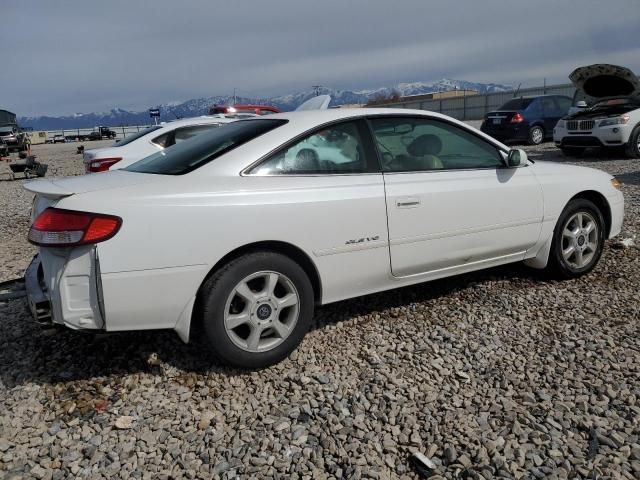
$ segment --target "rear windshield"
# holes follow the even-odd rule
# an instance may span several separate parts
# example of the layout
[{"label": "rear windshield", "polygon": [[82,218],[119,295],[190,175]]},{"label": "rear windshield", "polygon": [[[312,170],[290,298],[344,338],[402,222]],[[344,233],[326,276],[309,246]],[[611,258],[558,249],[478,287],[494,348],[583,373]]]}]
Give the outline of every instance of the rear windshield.
[{"label": "rear windshield", "polygon": [[190,139],[172,146],[164,150],[151,155],[129,166],[125,170],[133,172],[170,175],[181,175],[196,169],[218,157],[255,138],[286,123],[286,120],[251,119],[234,122],[223,125],[206,133],[202,133]]},{"label": "rear windshield", "polygon": [[122,146],[128,144],[149,133],[164,127],[161,125],[156,126],[152,126],[128,136],[123,139],[117,142],[112,146],[117,147]]},{"label": "rear windshield", "polygon": [[514,99],[508,101],[499,108],[499,110],[525,110],[534,99],[528,98],[518,98]]}]

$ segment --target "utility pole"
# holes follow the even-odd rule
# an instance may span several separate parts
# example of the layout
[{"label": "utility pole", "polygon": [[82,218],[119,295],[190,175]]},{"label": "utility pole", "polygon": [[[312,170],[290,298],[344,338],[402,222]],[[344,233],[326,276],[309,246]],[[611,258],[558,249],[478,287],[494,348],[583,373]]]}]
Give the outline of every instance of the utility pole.
[{"label": "utility pole", "polygon": [[237,102],[236,97],[236,89],[234,86],[233,102],[234,106]]}]

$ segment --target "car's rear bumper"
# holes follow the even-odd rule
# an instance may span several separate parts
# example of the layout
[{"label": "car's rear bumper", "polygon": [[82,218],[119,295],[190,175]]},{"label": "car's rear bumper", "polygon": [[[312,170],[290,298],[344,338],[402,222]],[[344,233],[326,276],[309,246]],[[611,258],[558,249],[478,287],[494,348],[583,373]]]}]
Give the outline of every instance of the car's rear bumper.
[{"label": "car's rear bumper", "polygon": [[27,301],[29,310],[36,321],[43,324],[48,324],[53,323],[50,298],[43,280],[43,275],[42,264],[38,255],[36,255],[25,272],[25,286],[27,294]]},{"label": "car's rear bumper", "polygon": [[516,124],[506,124],[502,126],[494,126],[490,123],[484,122],[481,126],[480,130],[484,133],[500,141],[523,141],[528,139],[528,134],[529,130],[528,125]]},{"label": "car's rear bumper", "polygon": [[55,323],[74,329],[100,330],[104,328],[101,300],[101,288],[99,278],[99,265],[95,248],[91,247],[68,249],[43,249],[32,261],[25,273],[25,284],[29,309],[35,320],[41,323]]}]

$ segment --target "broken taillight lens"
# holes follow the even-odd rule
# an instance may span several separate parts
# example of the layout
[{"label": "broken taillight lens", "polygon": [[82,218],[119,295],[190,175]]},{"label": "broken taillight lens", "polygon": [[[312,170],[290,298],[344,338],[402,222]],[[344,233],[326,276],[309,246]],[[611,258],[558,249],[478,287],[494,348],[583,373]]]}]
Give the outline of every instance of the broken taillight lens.
[{"label": "broken taillight lens", "polygon": [[95,173],[104,172],[109,170],[111,166],[122,160],[122,157],[113,157],[111,158],[93,159],[89,161],[85,164],[85,168],[87,173]]},{"label": "broken taillight lens", "polygon": [[64,247],[99,243],[113,237],[118,231],[122,223],[121,218],[115,216],[53,208],[47,208],[35,219],[28,233],[28,239],[30,243],[41,246]]}]

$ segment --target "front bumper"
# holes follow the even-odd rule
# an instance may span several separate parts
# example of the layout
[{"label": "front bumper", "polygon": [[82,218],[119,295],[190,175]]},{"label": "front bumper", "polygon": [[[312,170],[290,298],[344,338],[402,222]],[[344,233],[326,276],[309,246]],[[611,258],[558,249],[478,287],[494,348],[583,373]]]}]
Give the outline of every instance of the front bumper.
[{"label": "front bumper", "polygon": [[554,130],[554,141],[557,147],[612,147],[625,145],[628,141],[632,130],[631,125],[611,125],[613,126],[599,127],[597,126],[588,131],[570,131],[563,127],[556,126]]}]

